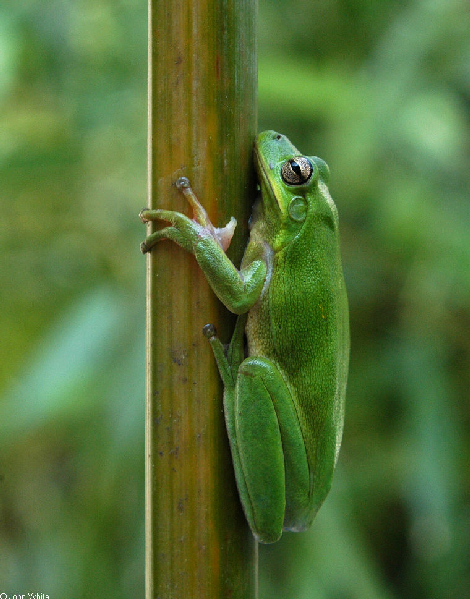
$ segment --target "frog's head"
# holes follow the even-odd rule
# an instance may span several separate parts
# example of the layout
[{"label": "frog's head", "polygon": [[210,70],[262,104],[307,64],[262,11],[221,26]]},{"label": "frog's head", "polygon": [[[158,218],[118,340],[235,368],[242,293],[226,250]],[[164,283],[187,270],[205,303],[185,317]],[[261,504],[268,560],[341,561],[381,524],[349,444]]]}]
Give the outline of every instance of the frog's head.
[{"label": "frog's head", "polygon": [[328,165],[318,157],[303,156],[285,136],[273,131],[266,131],[258,135],[254,147],[255,161],[262,193],[262,208],[264,220],[278,242],[283,245],[299,232],[305,221],[314,219],[314,213],[324,216],[335,221],[335,207],[326,187],[329,177]]}]

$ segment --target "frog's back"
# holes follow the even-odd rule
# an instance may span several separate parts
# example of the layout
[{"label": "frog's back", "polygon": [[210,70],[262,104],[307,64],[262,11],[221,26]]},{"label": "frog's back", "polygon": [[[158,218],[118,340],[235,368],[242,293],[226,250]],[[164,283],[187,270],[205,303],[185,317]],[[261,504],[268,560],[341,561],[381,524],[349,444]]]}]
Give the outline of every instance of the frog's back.
[{"label": "frog's back", "polygon": [[[299,236],[273,256],[271,279],[264,298],[253,309],[247,329],[250,355],[264,355],[276,364],[292,390],[305,443],[311,473],[312,519],[329,490],[343,431],[344,406],[349,350],[349,329],[347,300],[339,250],[338,231],[336,227],[318,227],[314,235]],[[304,240],[311,238],[313,247],[306,248]],[[250,326],[256,326],[256,335],[250,335]]]}]

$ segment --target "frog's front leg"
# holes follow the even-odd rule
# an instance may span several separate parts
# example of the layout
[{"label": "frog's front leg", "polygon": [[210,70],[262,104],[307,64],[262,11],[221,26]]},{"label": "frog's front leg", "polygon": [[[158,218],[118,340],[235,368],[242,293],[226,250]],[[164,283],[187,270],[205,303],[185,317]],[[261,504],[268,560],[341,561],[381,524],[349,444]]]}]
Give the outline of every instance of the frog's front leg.
[{"label": "frog's front leg", "polygon": [[193,219],[174,211],[159,209],[153,210],[147,209],[141,210],[140,217],[143,222],[156,221],[170,222],[171,226],[158,230],[147,237],[141,246],[142,253],[150,251],[160,240],[167,239],[173,241],[194,255],[213,290],[228,309],[235,313],[240,314],[249,310],[259,297],[266,275],[266,263],[261,260],[253,260],[241,272],[237,270],[225,253],[230,243],[236,223],[233,217],[225,227],[219,228],[213,226],[190,186],[188,179],[182,177],[176,181],[177,187],[185,196],[192,207],[194,215]]},{"label": "frog's front leg", "polygon": [[176,182],[177,189],[183,193],[193,210],[193,220],[177,212],[159,209],[153,210],[144,208],[139,215],[143,223],[151,221],[166,221],[172,223],[173,227],[160,230],[150,235],[141,245],[141,252],[146,254],[159,241],[163,239],[169,239],[174,241],[191,252],[191,245],[197,241],[197,236],[205,233],[215,240],[224,251],[229,247],[236,225],[236,220],[232,217],[225,227],[219,228],[213,226],[204,208],[199,202],[190,185],[189,180],[185,177],[180,177]]}]

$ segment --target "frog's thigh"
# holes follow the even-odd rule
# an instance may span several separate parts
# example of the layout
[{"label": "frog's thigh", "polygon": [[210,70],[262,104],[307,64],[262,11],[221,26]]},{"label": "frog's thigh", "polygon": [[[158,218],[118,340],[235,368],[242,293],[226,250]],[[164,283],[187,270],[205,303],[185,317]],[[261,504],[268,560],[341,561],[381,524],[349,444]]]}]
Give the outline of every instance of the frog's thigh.
[{"label": "frog's thigh", "polygon": [[280,535],[283,528],[304,529],[303,515],[308,509],[309,481],[309,471],[304,442],[290,391],[275,364],[264,358],[248,358],[242,364],[238,373],[235,397],[235,427],[239,454],[249,500],[245,510],[251,510],[252,529],[259,531],[261,539],[267,542],[276,540]]}]

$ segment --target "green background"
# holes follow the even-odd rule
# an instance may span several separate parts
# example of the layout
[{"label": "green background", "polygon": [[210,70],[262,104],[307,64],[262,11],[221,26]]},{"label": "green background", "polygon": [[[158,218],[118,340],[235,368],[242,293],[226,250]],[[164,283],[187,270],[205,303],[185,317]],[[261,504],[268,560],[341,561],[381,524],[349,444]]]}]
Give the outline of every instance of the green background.
[{"label": "green background", "polygon": [[[259,127],[283,131],[303,152],[324,157],[331,169],[330,189],[340,211],[343,260],[350,301],[352,344],[345,436],[333,488],[309,533],[284,535],[279,544],[261,548],[261,596],[266,599],[467,599],[470,595],[470,457],[469,452],[470,318],[470,11],[466,2],[454,0],[391,1],[373,0],[260,0]],[[146,201],[146,4],[135,1],[7,0],[0,8],[0,245],[0,337],[0,593],[44,592],[52,597],[143,597],[144,497],[144,261],[137,248],[145,232],[136,216]]]}]

